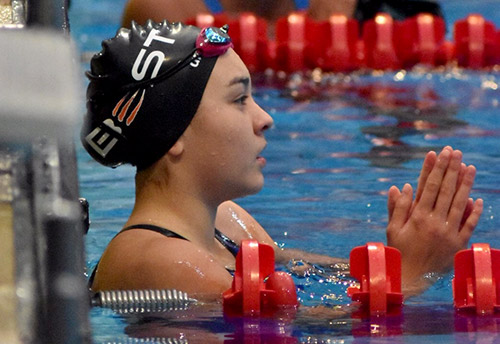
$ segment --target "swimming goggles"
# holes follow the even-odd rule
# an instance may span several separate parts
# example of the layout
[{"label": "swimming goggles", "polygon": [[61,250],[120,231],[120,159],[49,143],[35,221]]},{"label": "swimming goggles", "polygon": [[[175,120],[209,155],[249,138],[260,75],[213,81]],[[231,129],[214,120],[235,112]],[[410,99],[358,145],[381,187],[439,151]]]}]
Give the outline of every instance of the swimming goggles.
[{"label": "swimming goggles", "polygon": [[196,40],[196,50],[199,55],[203,57],[209,57],[218,56],[223,54],[230,48],[234,46],[228,34],[229,27],[227,24],[220,28],[212,27],[204,28],[200,33]]}]

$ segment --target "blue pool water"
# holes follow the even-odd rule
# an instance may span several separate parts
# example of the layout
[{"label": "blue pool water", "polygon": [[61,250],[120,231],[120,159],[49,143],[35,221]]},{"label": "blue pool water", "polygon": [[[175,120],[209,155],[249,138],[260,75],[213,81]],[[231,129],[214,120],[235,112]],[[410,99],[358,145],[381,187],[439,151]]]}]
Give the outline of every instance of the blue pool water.
[{"label": "blue pool water", "polygon": [[[281,87],[258,85],[255,91],[256,100],[274,117],[275,127],[267,133],[269,144],[265,152],[268,164],[265,170],[266,186],[259,194],[238,200],[268,231],[279,245],[346,258],[352,248],[370,241],[385,241],[386,211],[386,192],[393,183],[400,187],[407,181],[415,186],[424,153],[449,144],[463,151],[465,161],[476,166],[478,170],[473,196],[485,199],[485,210],[472,241],[489,243],[493,247],[500,248],[500,237],[497,233],[500,223],[500,168],[499,73],[490,70],[481,72],[448,69],[436,71],[422,70],[390,72],[379,75],[357,75],[329,77],[317,85],[306,81]],[[95,343],[168,343],[168,337],[183,343],[236,343],[245,341],[259,343],[386,343],[419,343],[426,342],[493,343],[499,341],[500,320],[495,318],[462,317],[453,312],[450,274],[422,295],[406,301],[402,316],[374,321],[353,318],[345,290],[346,281],[333,279],[320,271],[307,277],[294,276],[301,302],[306,306],[324,306],[329,311],[313,315],[301,310],[294,320],[264,319],[249,322],[224,319],[219,304],[150,318],[122,316],[95,307],[90,313]],[[121,228],[132,208],[134,170],[129,167],[110,169],[99,166],[79,147],[78,156],[81,193],[91,204],[91,228],[87,237],[87,259],[89,268],[95,264],[111,237]],[[118,27],[124,0],[73,0],[70,15],[73,36],[82,54],[82,71],[88,68],[88,54],[99,51],[101,39],[112,37]],[[500,1],[466,2],[462,0],[442,0],[451,38],[453,22],[472,12],[479,13],[500,27]],[[418,129],[407,124],[416,120],[432,122],[431,129]],[[396,145],[386,146],[388,137]],[[336,309],[340,312],[335,317],[330,312]],[[87,84],[82,76],[82,87]]]}]

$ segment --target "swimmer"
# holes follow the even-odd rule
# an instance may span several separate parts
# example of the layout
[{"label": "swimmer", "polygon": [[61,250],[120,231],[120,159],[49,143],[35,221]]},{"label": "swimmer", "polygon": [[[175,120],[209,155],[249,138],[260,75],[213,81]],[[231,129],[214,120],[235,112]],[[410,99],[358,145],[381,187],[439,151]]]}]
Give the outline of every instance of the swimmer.
[{"label": "swimmer", "polygon": [[[201,300],[220,300],[221,294],[231,286],[236,253],[242,240],[251,238],[274,247],[277,263],[285,264],[293,258],[324,265],[342,265],[346,260],[307,252],[279,248],[269,235],[251,215],[231,200],[258,192],[263,186],[266,161],[262,154],[266,144],[265,133],[273,124],[273,119],[253,100],[251,78],[248,70],[233,49],[226,27],[201,29],[179,23],[149,21],[145,26],[133,24],[131,29],[121,28],[113,39],[103,41],[103,50],[92,58],[87,93],[87,111],[81,133],[82,144],[94,159],[103,165],[115,167],[121,164],[131,164],[137,167],[135,205],[124,227],[109,243],[90,281],[93,290],[130,289],[177,289]],[[482,200],[469,199],[476,168],[462,164],[462,153],[446,146],[439,155],[431,151],[425,158],[415,196],[409,183],[400,190],[394,186],[389,190],[388,203],[389,212],[388,243],[402,251],[404,293],[409,295],[423,291],[429,284],[429,280],[422,277],[429,273],[446,273],[452,266],[453,255],[460,249],[465,248],[482,212]]]},{"label": "swimmer", "polygon": [[326,20],[333,14],[343,14],[350,18],[356,18],[360,23],[372,18],[379,12],[387,12],[395,19],[404,19],[423,12],[442,17],[441,9],[438,3],[432,0],[292,0],[185,0],[181,1],[175,0],[129,0],[126,5],[122,20],[122,26],[129,27],[132,20],[142,25],[149,19],[157,21],[167,20],[175,22],[184,22],[195,17],[199,14],[204,13],[215,14],[223,12],[230,17],[235,17],[245,12],[251,12],[267,21],[269,28],[269,32],[274,32],[273,25],[276,20],[295,11],[305,11],[310,18],[317,20]]}]

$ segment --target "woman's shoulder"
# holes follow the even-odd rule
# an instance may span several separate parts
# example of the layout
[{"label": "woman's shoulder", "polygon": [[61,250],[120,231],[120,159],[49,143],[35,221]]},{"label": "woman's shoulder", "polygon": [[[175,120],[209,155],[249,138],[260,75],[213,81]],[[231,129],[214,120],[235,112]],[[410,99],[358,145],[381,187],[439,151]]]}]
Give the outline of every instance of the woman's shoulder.
[{"label": "woman's shoulder", "polygon": [[274,245],[274,242],[270,236],[257,220],[243,208],[233,201],[227,201],[218,206],[216,220],[216,227],[227,236],[239,244],[244,239],[254,239],[267,244]]},{"label": "woman's shoulder", "polygon": [[131,230],[118,235],[110,242],[102,257],[97,271],[93,289],[97,290],[126,289],[176,289],[192,294],[219,294],[228,288],[231,282],[231,277],[225,269],[214,261],[209,253],[197,247],[189,241],[177,238],[167,237],[151,231]]}]

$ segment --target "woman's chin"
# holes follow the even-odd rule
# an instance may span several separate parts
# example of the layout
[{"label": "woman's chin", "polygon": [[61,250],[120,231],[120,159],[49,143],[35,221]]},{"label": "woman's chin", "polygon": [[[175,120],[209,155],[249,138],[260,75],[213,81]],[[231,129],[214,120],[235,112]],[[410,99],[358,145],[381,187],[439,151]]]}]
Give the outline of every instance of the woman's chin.
[{"label": "woman's chin", "polygon": [[264,185],[264,179],[262,175],[261,177],[257,179],[251,183],[247,184],[247,187],[245,188],[244,195],[243,193],[240,197],[256,194],[261,191]]}]

